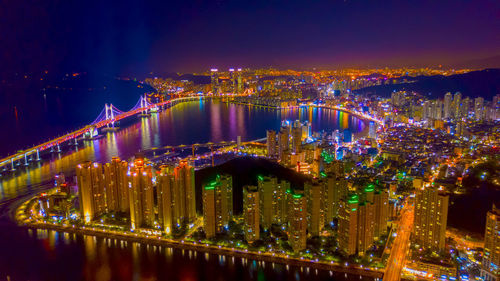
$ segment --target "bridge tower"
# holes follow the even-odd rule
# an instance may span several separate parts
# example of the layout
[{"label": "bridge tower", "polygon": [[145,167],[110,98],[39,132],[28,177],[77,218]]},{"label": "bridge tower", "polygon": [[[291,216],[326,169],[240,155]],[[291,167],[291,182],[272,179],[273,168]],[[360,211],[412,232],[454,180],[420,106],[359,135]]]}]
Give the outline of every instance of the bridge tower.
[{"label": "bridge tower", "polygon": [[107,124],[107,128],[110,128],[110,123],[111,125],[111,129],[113,129],[115,128],[114,124],[115,122],[115,118],[113,110],[113,106],[112,104],[108,105],[106,102],[105,107],[105,114],[106,120],[111,120],[111,122]]}]

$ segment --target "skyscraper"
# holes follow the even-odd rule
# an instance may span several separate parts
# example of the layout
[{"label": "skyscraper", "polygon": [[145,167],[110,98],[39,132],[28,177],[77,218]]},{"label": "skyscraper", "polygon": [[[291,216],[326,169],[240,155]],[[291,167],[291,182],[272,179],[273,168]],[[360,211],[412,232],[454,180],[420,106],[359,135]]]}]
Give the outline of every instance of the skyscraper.
[{"label": "skyscraper", "polygon": [[228,225],[233,213],[232,178],[230,175],[217,175],[215,180],[205,185],[203,189],[203,210],[205,230],[207,237],[213,237],[217,233],[221,233],[227,230]]},{"label": "skyscraper", "polygon": [[142,227],[153,227],[155,222],[154,201],[154,194],[152,178],[152,167],[141,158],[136,158],[134,162],[130,165],[129,186],[130,212],[131,224],[131,228],[134,229]]},{"label": "skyscraper", "polygon": [[188,223],[193,222],[196,218],[195,192],[194,173],[194,168],[188,164],[186,160],[182,160],[174,170],[175,186],[173,195],[174,199],[174,216],[175,220],[179,223]]},{"label": "skyscraper", "polygon": [[482,265],[481,270],[481,277],[484,277],[485,281],[495,281],[499,279],[500,275],[500,210],[494,204],[493,207],[487,214],[486,219],[485,237],[484,244],[484,252]]},{"label": "skyscraper", "polygon": [[273,224],[287,224],[287,191],[290,190],[290,182],[281,179],[273,193]]},{"label": "skyscraper", "polygon": [[351,143],[352,141],[352,134],[351,130],[347,129],[344,129],[343,132],[343,141],[347,143]]},{"label": "skyscraper", "polygon": [[267,133],[267,156],[272,158],[276,156],[276,132],[273,130],[268,130]]},{"label": "skyscraper", "polygon": [[376,139],[376,130],[377,128],[375,122],[371,121],[369,123],[369,137],[375,139]]},{"label": "skyscraper", "polygon": [[211,82],[212,92],[214,95],[219,94],[220,87],[219,86],[218,69],[214,68],[212,69],[211,70]]},{"label": "skyscraper", "polygon": [[484,100],[482,97],[478,97],[475,99],[474,110],[474,115],[476,120],[483,120],[484,118]]},{"label": "skyscraper", "polygon": [[328,173],[326,178],[324,181],[324,189],[322,197],[324,201],[323,206],[324,206],[325,220],[327,224],[333,222],[334,218],[337,218],[339,214],[339,208],[341,199],[346,197],[348,193],[348,188],[347,183],[343,177],[338,177],[333,173]]},{"label": "skyscraper", "polygon": [[273,214],[274,204],[274,192],[277,188],[277,178],[270,176],[259,176],[258,179],[259,201],[260,211],[260,223],[261,227],[268,230],[273,222],[274,212]]},{"label": "skyscraper", "polygon": [[433,104],[433,118],[437,120],[443,119],[442,118],[442,101],[440,100],[435,100]]},{"label": "skyscraper", "polygon": [[424,120],[428,120],[430,117],[429,110],[430,112],[431,102],[427,100],[425,102],[424,100],[422,111],[422,119]]},{"label": "skyscraper", "polygon": [[245,238],[247,242],[252,242],[260,238],[260,215],[259,196],[259,192],[257,186],[245,186],[243,189],[243,206],[244,228]]},{"label": "skyscraper", "polygon": [[388,214],[389,209],[388,207],[389,201],[388,193],[386,189],[380,190],[376,190],[373,197],[374,211],[374,223],[375,221],[374,230],[374,237],[379,237],[387,232],[387,228]]},{"label": "skyscraper", "polygon": [[430,249],[434,251],[440,251],[444,249],[445,245],[445,235],[447,220],[449,196],[445,194],[443,190],[439,189],[428,184],[422,189],[417,189],[416,193],[415,206],[414,240],[423,248]]},{"label": "skyscraper", "polygon": [[291,190],[288,194],[289,201],[289,205],[288,212],[289,210],[288,221],[289,225],[288,230],[288,240],[292,249],[296,252],[302,250],[306,248],[306,239],[307,223],[306,219],[307,209],[306,199],[301,193]]},{"label": "skyscraper", "polygon": [[239,68],[237,70],[237,91],[238,93],[242,93],[243,91],[243,83],[242,74],[242,70],[243,69]]},{"label": "skyscraper", "polygon": [[446,119],[451,117],[450,114],[452,99],[452,94],[449,92],[448,91],[445,95],[444,99],[443,114],[445,116],[442,116]]},{"label": "skyscraper", "polygon": [[461,94],[460,92],[456,92],[454,95],[453,102],[453,116],[456,118],[460,118],[460,114],[461,102]]},{"label": "skyscraper", "polygon": [[467,118],[468,117],[471,106],[471,101],[469,97],[465,97],[467,98],[463,99],[462,104],[460,116],[463,117]]},{"label": "skyscraper", "polygon": [[289,151],[289,131],[287,127],[281,127],[279,133],[279,151],[278,155],[280,160],[283,160],[283,155]]},{"label": "skyscraper", "polygon": [[203,196],[203,217],[204,229],[206,238],[210,238],[215,237],[216,231],[216,209],[215,188],[219,184],[215,181],[204,186],[202,192]]},{"label": "skyscraper", "polygon": [[365,253],[373,243],[374,239],[374,206],[370,201],[366,200],[359,203],[357,213],[358,211],[357,234],[357,252],[361,255]]},{"label": "skyscraper", "polygon": [[106,204],[108,212],[112,211],[117,212],[127,212],[130,206],[128,192],[127,174],[128,168],[128,163],[125,161],[121,161],[119,157],[113,157],[110,163],[106,163],[104,166],[104,178],[106,194]]},{"label": "skyscraper", "polygon": [[358,213],[358,209],[359,199],[358,195],[354,194],[350,194],[347,198],[341,200],[340,204],[338,225],[338,238],[339,246],[342,251],[348,255],[352,255],[356,253],[357,245]]},{"label": "skyscraper", "polygon": [[157,176],[157,192],[158,212],[158,216],[160,225],[166,234],[170,234],[172,230],[175,226],[174,224],[173,209],[174,204],[173,197],[173,189],[175,185],[173,173],[173,168],[166,165],[160,166],[160,172]]},{"label": "skyscraper", "polygon": [[77,166],[76,172],[79,196],[81,216],[87,224],[88,223],[106,211],[105,199],[105,194],[104,183],[101,164],[97,163],[92,163],[87,161]]},{"label": "skyscraper", "polygon": [[324,224],[323,203],[323,193],[322,195],[323,187],[321,183],[315,182],[311,183],[307,182],[304,186],[304,192],[306,197],[307,203],[307,213],[308,229],[309,233],[313,236],[318,236],[323,228]]},{"label": "skyscraper", "polygon": [[296,154],[300,153],[301,152],[302,138],[302,130],[300,122],[297,120],[292,128],[292,152]]},{"label": "skyscraper", "polygon": [[233,210],[233,203],[232,180],[232,176],[226,174],[222,175],[217,175],[216,180],[215,190],[216,210],[216,232],[222,232],[227,229],[229,222],[232,218]]}]

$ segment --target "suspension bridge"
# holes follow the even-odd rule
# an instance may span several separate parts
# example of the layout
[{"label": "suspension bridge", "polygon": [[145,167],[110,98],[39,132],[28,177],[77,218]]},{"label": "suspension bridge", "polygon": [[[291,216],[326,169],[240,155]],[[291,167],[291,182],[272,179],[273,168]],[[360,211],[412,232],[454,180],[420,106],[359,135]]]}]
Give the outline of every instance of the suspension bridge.
[{"label": "suspension bridge", "polygon": [[86,126],[46,142],[8,156],[0,160],[0,169],[6,170],[9,165],[11,170],[15,170],[16,166],[23,164],[28,166],[30,161],[41,161],[40,153],[47,150],[54,152],[61,152],[61,144],[68,142],[78,145],[78,139],[92,139],[99,135],[99,129],[105,130],[114,130],[116,122],[134,115],[146,116],[153,112],[157,111],[163,108],[168,108],[182,102],[197,100],[204,97],[199,96],[178,98],[156,103],[152,103],[147,100],[146,95],[140,97],[139,101],[129,110],[125,112],[120,110],[111,104],[105,104],[104,108],[93,122]]}]

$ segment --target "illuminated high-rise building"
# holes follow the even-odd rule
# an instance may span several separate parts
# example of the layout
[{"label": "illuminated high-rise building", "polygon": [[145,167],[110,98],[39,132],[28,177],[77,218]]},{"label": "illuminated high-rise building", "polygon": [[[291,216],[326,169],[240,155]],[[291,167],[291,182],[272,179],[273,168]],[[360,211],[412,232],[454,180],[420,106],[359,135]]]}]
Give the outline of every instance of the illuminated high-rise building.
[{"label": "illuminated high-rise building", "polygon": [[226,231],[233,214],[232,179],[231,175],[217,175],[215,180],[205,185],[203,189],[203,210],[205,230],[207,237],[212,237],[217,233],[221,233]]},{"label": "illuminated high-rise building", "polygon": [[242,70],[243,69],[239,68],[237,70],[237,91],[238,93],[242,93],[243,91],[243,83],[242,74]]},{"label": "illuminated high-rise building", "polygon": [[304,124],[301,124],[302,132],[302,137],[301,135],[302,140],[304,140],[310,137],[311,137],[311,131],[312,133],[311,125],[312,124],[307,121],[306,120]]},{"label": "illuminated high-rise building", "polygon": [[325,179],[323,183],[323,201],[325,221],[327,223],[331,223],[335,220],[333,219],[338,217],[340,204],[341,199],[346,197],[348,193],[348,188],[346,180],[342,177],[337,177],[334,173],[329,173]]},{"label": "illuminated high-rise building", "polygon": [[290,182],[281,179],[273,193],[273,224],[287,224],[287,191],[291,189]]},{"label": "illuminated high-rise building", "polygon": [[157,186],[158,217],[160,225],[166,234],[170,234],[174,227],[175,227],[174,223],[173,210],[174,205],[173,196],[173,190],[175,186],[175,180],[172,167],[165,165],[161,165],[159,173],[156,178]]},{"label": "illuminated high-rise building", "polygon": [[352,141],[352,134],[351,130],[346,128],[346,129],[343,130],[343,141],[346,143],[351,143]]},{"label": "illuminated high-rise building", "polygon": [[77,166],[76,172],[80,204],[80,213],[85,222],[88,223],[106,211],[104,182],[101,164],[88,161],[78,165]]},{"label": "illuminated high-rise building", "polygon": [[375,139],[376,139],[376,131],[377,127],[375,123],[376,122],[370,121],[369,124],[369,137]]},{"label": "illuminated high-rise building", "polygon": [[237,90],[237,81],[236,77],[235,70],[234,68],[230,68],[229,71],[231,83],[230,91],[231,93],[235,93]]},{"label": "illuminated high-rise building", "polygon": [[274,205],[274,192],[277,188],[278,185],[276,177],[268,176],[259,176],[258,179],[259,201],[260,211],[260,224],[263,229],[269,229],[273,221],[274,213],[273,215]]},{"label": "illuminated high-rise building", "polygon": [[443,117],[446,119],[451,117],[451,112],[452,96],[451,92],[447,92],[445,95],[444,99],[443,110]]},{"label": "illuminated high-rise building", "polygon": [[414,241],[419,244],[421,248],[429,249],[436,251],[440,251],[444,249],[445,245],[445,239],[447,220],[449,196],[439,189],[438,189],[428,184],[422,189],[417,189],[416,193],[415,204]]},{"label": "illuminated high-rise building", "polygon": [[431,106],[431,102],[429,100],[425,100],[427,101],[424,101],[422,111],[422,118],[423,120],[427,120],[431,118],[430,113]]},{"label": "illuminated high-rise building", "polygon": [[143,158],[138,158],[130,165],[129,184],[130,216],[131,220],[131,228],[134,229],[142,227],[154,227],[155,218],[154,205],[154,194],[152,176],[152,168],[150,164],[145,162]]},{"label": "illuminated high-rise building", "polygon": [[374,205],[370,201],[366,200],[359,203],[357,213],[358,211],[357,234],[357,251],[359,255],[363,255],[369,248],[373,244],[374,238]]},{"label": "illuminated high-rise building", "polygon": [[128,163],[125,161],[121,161],[119,157],[113,157],[110,163],[106,163],[104,166],[104,178],[106,194],[106,204],[108,212],[110,211],[117,212],[127,212],[130,206],[127,174],[128,170]]},{"label": "illuminated high-rise building", "polygon": [[375,190],[373,198],[374,212],[374,223],[375,221],[374,230],[374,237],[379,237],[387,232],[387,226],[389,207],[389,202],[388,193],[386,189],[381,190]]},{"label": "illuminated high-rise building", "polygon": [[348,255],[352,255],[356,253],[358,240],[357,231],[358,233],[358,211],[359,199],[358,195],[354,194],[350,194],[347,198],[342,199],[340,203],[338,225],[338,241],[340,249]]},{"label": "illuminated high-rise building", "polygon": [[211,82],[212,92],[215,96],[215,94],[219,94],[220,90],[219,83],[218,70],[219,69],[213,68],[211,70]]},{"label": "illuminated high-rise building", "polygon": [[313,182],[311,183],[307,182],[304,186],[304,193],[306,197],[307,203],[307,213],[308,229],[309,233],[313,236],[318,236],[324,225],[323,202],[323,195],[322,191],[323,187],[319,182]]},{"label": "illuminated high-rise building", "polygon": [[243,206],[244,228],[245,238],[247,242],[252,242],[260,238],[260,215],[259,196],[259,192],[257,186],[245,186],[243,189]]},{"label": "illuminated high-rise building", "polygon": [[178,223],[189,223],[193,222],[196,218],[195,184],[194,167],[190,166],[186,160],[182,160],[174,170],[175,187],[173,195],[174,205],[174,221]]},{"label": "illuminated high-rise building", "polygon": [[232,218],[233,212],[233,191],[232,176],[227,174],[217,175],[216,182],[218,183],[215,190],[216,194],[216,229],[218,232],[222,232],[227,229],[229,222]]},{"label": "illuminated high-rise building", "polygon": [[460,117],[460,113],[461,103],[462,102],[461,97],[462,96],[460,92],[456,92],[454,95],[453,102],[453,115],[455,118],[459,118]]},{"label": "illuminated high-rise building", "polygon": [[267,133],[267,156],[272,158],[276,156],[276,145],[277,141],[276,140],[276,132],[273,130],[268,130]]},{"label": "illuminated high-rise building", "polygon": [[292,128],[292,152],[296,154],[297,154],[301,152],[302,138],[302,128],[300,122],[297,120]]},{"label": "illuminated high-rise building", "polygon": [[476,120],[483,120],[484,118],[484,98],[480,97],[477,97],[474,101],[474,115]]},{"label": "illuminated high-rise building", "polygon": [[465,117],[466,118],[468,117],[471,106],[471,99],[468,97],[467,97],[462,101],[461,114],[460,112],[461,117]]},{"label": "illuminated high-rise building", "polygon": [[485,281],[496,281],[500,279],[500,210],[494,204],[492,210],[488,211],[486,218],[486,222],[484,244],[484,251],[482,264],[481,271],[481,277],[483,277]]},{"label": "illuminated high-rise building", "polygon": [[288,218],[288,240],[292,248],[295,252],[300,251],[306,248],[307,218],[307,204],[305,196],[297,191],[290,190],[288,194],[289,205],[288,210],[289,213]]},{"label": "illuminated high-rise building", "polygon": [[203,217],[204,229],[206,237],[209,238],[215,237],[216,231],[216,209],[215,188],[219,184],[215,181],[208,184],[203,187],[202,195],[203,201]]},{"label": "illuminated high-rise building", "polygon": [[[343,178],[344,176],[344,165],[342,161],[338,160],[333,160],[328,163],[325,163],[324,166],[324,172],[328,174],[331,174],[338,178]],[[333,157],[335,157],[334,154]]]},{"label": "illuminated high-rise building", "polygon": [[289,131],[287,127],[281,127],[280,131],[279,132],[279,139],[278,137],[279,143],[279,147],[278,155],[280,160],[283,160],[283,157],[285,153],[289,151]]},{"label": "illuminated high-rise building", "polygon": [[435,100],[433,103],[433,119],[439,120],[442,119],[442,101],[440,100]]}]

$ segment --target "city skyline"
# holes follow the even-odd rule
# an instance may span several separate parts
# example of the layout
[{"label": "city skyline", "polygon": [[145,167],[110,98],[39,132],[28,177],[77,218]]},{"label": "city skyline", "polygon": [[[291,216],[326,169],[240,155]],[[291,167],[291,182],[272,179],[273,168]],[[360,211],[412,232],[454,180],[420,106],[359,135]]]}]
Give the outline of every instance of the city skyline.
[{"label": "city skyline", "polygon": [[279,0],[91,1],[3,1],[0,7],[0,92],[0,280],[99,280],[104,281],[155,280],[302,280],[389,281],[410,280],[433,281],[500,281],[500,4],[499,0],[383,1],[353,0]]}]

